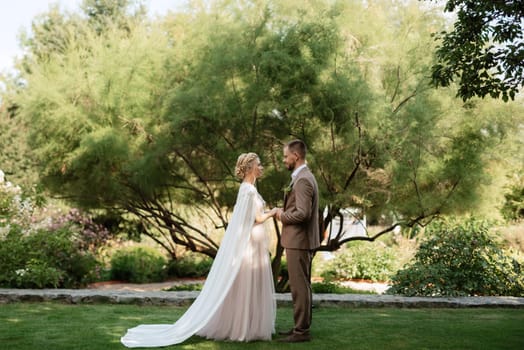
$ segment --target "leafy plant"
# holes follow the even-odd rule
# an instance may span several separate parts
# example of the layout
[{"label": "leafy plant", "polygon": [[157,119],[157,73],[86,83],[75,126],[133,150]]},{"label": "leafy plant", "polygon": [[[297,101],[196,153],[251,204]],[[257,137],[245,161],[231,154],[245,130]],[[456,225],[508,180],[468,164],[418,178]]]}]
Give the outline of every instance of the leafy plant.
[{"label": "leafy plant", "polygon": [[99,265],[96,258],[97,250],[109,239],[109,233],[103,226],[95,224],[89,216],[75,209],[66,214],[46,203],[41,193],[34,188],[27,190],[6,181],[0,170],[0,285],[18,288],[77,287],[85,285],[98,277]]},{"label": "leafy plant", "polygon": [[504,101],[513,100],[524,83],[523,72],[523,55],[524,45],[522,41],[522,22],[524,15],[522,8],[522,1],[460,0],[447,0],[444,11],[456,13],[457,18],[452,31],[445,31],[436,36],[441,43],[436,52],[437,62],[433,68],[432,78],[436,86],[449,86],[453,81],[457,81],[459,88],[457,94],[465,101],[476,96],[483,98],[488,95],[494,98],[501,97]]},{"label": "leafy plant", "polygon": [[388,290],[388,294],[400,294],[410,296],[462,296],[491,295],[524,296],[524,278],[522,271],[524,266],[507,253],[489,232],[490,226],[487,222],[471,218],[462,222],[456,219],[435,221],[427,230],[428,238],[422,243],[411,264],[400,270],[392,279],[392,287]]},{"label": "leafy plant", "polygon": [[111,276],[113,279],[135,283],[139,283],[156,282],[164,280],[166,276],[166,258],[158,251],[149,247],[130,247],[119,250],[115,253],[111,259]]},{"label": "leafy plant", "polygon": [[390,275],[394,273],[393,269],[395,256],[392,249],[379,243],[375,244],[371,244],[364,242],[355,242],[350,246],[336,253],[335,258],[326,263],[321,274],[322,277],[328,280],[339,279],[363,279],[377,281],[383,281],[388,280]]},{"label": "leafy plant", "polygon": [[167,272],[170,277],[204,277],[208,274],[210,269],[213,262],[211,258],[204,256],[198,256],[193,254],[189,254],[178,259],[170,261],[167,268]]},{"label": "leafy plant", "polygon": [[[430,35],[440,28],[443,19],[430,13],[415,0],[404,2],[319,1],[314,3],[273,1],[269,7],[265,1],[230,2],[222,0],[156,21],[138,21],[126,10],[96,11],[85,16],[71,16],[55,11],[42,16],[25,42],[26,54],[12,101],[19,106],[19,119],[28,125],[27,135],[39,166],[38,171],[47,189],[83,207],[109,210],[116,208],[140,221],[144,232],[173,256],[182,247],[214,258],[218,244],[209,230],[226,228],[237,188],[230,170],[242,148],[258,152],[266,165],[266,177],[260,188],[271,206],[279,205],[288,177],[280,161],[281,144],[291,136],[305,139],[323,200],[337,209],[358,205],[377,218],[384,212],[394,212],[404,219],[402,225],[411,226],[432,216],[472,208],[486,173],[484,155],[490,155],[499,134],[480,130],[502,130],[497,112],[481,113],[472,103],[466,108],[446,90],[434,91],[428,87],[434,42]],[[93,26],[97,21],[119,25]],[[511,123],[506,132],[510,134],[517,123]],[[200,220],[190,220],[196,213]]]},{"label": "leafy plant", "polygon": [[44,261],[35,259],[31,259],[26,265],[25,269],[20,269],[16,271],[16,285],[25,288],[41,288],[50,287],[57,288],[64,276],[64,272],[54,267],[48,266],[48,263]]},{"label": "leafy plant", "polygon": [[57,230],[39,229],[29,233],[16,225],[11,225],[6,236],[0,240],[0,285],[7,287],[22,288],[52,288],[63,287],[68,288],[82,286],[95,279],[95,272],[98,264],[94,255],[89,252],[80,250],[72,237],[74,232],[65,227]]}]

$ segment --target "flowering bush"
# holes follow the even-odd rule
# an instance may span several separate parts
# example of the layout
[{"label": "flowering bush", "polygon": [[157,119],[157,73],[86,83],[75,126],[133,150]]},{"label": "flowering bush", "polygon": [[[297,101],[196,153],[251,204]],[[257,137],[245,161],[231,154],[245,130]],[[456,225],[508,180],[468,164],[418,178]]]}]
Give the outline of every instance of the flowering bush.
[{"label": "flowering bush", "polygon": [[68,213],[59,215],[52,217],[47,228],[52,231],[54,231],[66,228],[72,232],[72,239],[75,243],[78,249],[82,251],[88,251],[93,254],[97,254],[99,248],[105,245],[111,237],[110,232],[103,226],[97,223],[89,216],[84,214],[77,209],[73,208]]},{"label": "flowering bush", "polygon": [[54,231],[39,229],[26,235],[18,226],[13,226],[6,237],[2,241],[0,247],[0,285],[7,287],[22,288],[50,288],[64,287],[69,288],[81,286],[91,281],[95,278],[97,262],[95,256],[89,252],[79,250],[71,237],[71,231],[66,228]]},{"label": "flowering bush", "polygon": [[2,170],[0,170],[0,237],[2,237],[1,233],[6,233],[8,229],[1,229],[3,227],[8,227],[12,224],[22,225],[27,222],[27,218],[31,217],[33,210],[32,202],[22,193],[22,189],[18,186],[14,186],[11,182],[5,180],[5,176]]},{"label": "flowering bush", "polygon": [[110,237],[109,232],[104,227],[93,222],[92,218],[74,209],[64,215],[60,210],[43,206],[42,197],[35,192],[25,193],[21,188],[5,181],[4,173],[0,171],[0,286],[22,288],[73,287],[82,286],[98,277],[99,265],[96,258],[98,249],[105,244]]}]

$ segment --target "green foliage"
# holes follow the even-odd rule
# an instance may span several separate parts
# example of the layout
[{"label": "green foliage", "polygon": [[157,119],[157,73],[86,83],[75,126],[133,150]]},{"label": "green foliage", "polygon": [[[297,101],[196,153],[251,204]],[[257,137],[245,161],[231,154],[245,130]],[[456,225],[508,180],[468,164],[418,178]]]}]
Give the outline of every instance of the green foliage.
[{"label": "green foliage", "polygon": [[334,258],[325,264],[322,271],[321,276],[327,280],[342,279],[363,279],[375,281],[387,281],[394,271],[394,262],[395,256],[392,249],[381,244],[372,244],[365,242],[354,242],[349,246],[337,252]]},{"label": "green foliage", "polygon": [[201,283],[183,283],[185,284],[175,285],[165,290],[168,291],[201,291],[203,287],[203,284]]},{"label": "green foliage", "polygon": [[109,237],[108,232],[100,226],[93,223],[90,218],[74,210],[65,215],[56,214],[51,206],[45,206],[39,193],[32,193],[10,183],[0,177],[0,285],[8,287],[28,288],[65,287],[74,287],[83,286],[97,278],[98,264],[96,257],[97,250]]},{"label": "green foliage", "polygon": [[[83,0],[81,7],[91,26],[95,29],[97,33],[103,33],[107,28],[115,25],[128,30],[128,20],[130,17],[139,19],[144,17],[146,14],[146,10],[143,4],[139,2],[131,0]],[[136,5],[136,9],[131,6]]]},{"label": "green foliage", "polygon": [[94,255],[79,248],[74,239],[74,231],[67,227],[63,227],[57,230],[39,229],[33,232],[27,233],[19,226],[14,224],[7,227],[7,233],[0,238],[0,285],[5,287],[20,288],[71,288],[84,286],[96,278],[97,262]]},{"label": "green foliage", "polygon": [[156,249],[148,247],[130,247],[119,250],[115,252],[111,259],[111,268],[110,273],[111,279],[136,283],[158,282],[164,280],[166,276],[166,266],[167,262],[165,257]]},{"label": "green foliage", "polygon": [[[486,155],[503,135],[490,131],[502,129],[496,113],[487,107],[479,118],[466,118],[481,111],[475,104],[465,106],[447,91],[428,89],[433,47],[432,32],[443,25],[442,18],[415,1],[345,2],[232,1],[218,0],[152,22],[140,15],[125,17],[127,2],[86,2],[87,19],[53,13],[48,22],[34,23],[35,42],[27,41],[28,52],[20,77],[24,84],[13,100],[28,132],[45,188],[83,208],[115,208],[140,220],[141,229],[174,257],[179,246],[214,258],[218,244],[213,238],[216,228],[226,228],[238,186],[232,171],[239,152],[257,151],[266,169],[265,179],[257,183],[269,206],[282,205],[282,190],[288,182],[288,175],[281,162],[282,142],[300,136],[309,146],[308,161],[318,179],[323,204],[333,204],[334,208],[358,207],[374,221],[391,212],[407,226],[436,215],[463,212],[475,207],[480,186],[487,180]],[[108,16],[116,21],[97,21]]]},{"label": "green foliage", "polygon": [[524,176],[522,175],[516,174],[513,183],[510,183],[507,189],[507,191],[504,195],[505,201],[501,209],[501,212],[504,218],[509,221],[516,221],[524,219]]},{"label": "green foliage", "polygon": [[16,271],[17,276],[16,277],[15,283],[10,283],[10,285],[22,288],[37,288],[41,289],[50,287],[54,288],[58,288],[63,277],[64,272],[54,267],[49,267],[47,262],[39,260],[33,258],[27,262],[25,269],[20,269]]},{"label": "green foliage", "polygon": [[[22,122],[20,117],[8,113],[10,102],[1,96],[0,99],[0,128],[1,132],[0,143],[0,168],[5,174],[6,179],[13,183],[21,185],[27,188],[31,185],[37,182],[38,177],[36,167],[34,163],[34,157],[26,141],[28,129]],[[6,111],[2,110],[1,106],[6,106]]]},{"label": "green foliage", "polygon": [[11,181],[6,181],[4,173],[0,168],[0,228],[12,224],[16,224],[28,228],[29,224],[34,221],[32,217],[35,210],[42,207],[45,203],[45,199],[37,189],[36,187],[33,187],[28,190],[12,183]]},{"label": "green foliage", "polygon": [[171,260],[168,265],[167,269],[167,273],[169,277],[205,277],[209,273],[213,260],[208,257],[196,256],[193,254],[188,254],[175,260]]},{"label": "green foliage", "polygon": [[457,95],[467,100],[475,96],[481,97],[490,96],[494,98],[502,97],[504,101],[513,100],[524,83],[524,38],[522,24],[524,17],[524,1],[520,0],[512,1],[499,1],[485,0],[479,1],[451,0],[446,2],[445,11],[457,12],[457,18],[452,31],[444,31],[437,37],[442,41],[436,51],[438,62],[433,68],[433,82],[438,86],[448,86],[458,77],[459,89]]},{"label": "green foliage", "polygon": [[523,265],[511,257],[496,241],[489,231],[490,225],[486,222],[470,218],[462,222],[457,220],[442,220],[433,223],[427,230],[427,239],[422,242],[413,262],[397,272],[392,279],[392,287],[387,291],[391,294],[400,294],[410,296],[494,296],[498,295],[515,296],[524,296],[524,282]]}]

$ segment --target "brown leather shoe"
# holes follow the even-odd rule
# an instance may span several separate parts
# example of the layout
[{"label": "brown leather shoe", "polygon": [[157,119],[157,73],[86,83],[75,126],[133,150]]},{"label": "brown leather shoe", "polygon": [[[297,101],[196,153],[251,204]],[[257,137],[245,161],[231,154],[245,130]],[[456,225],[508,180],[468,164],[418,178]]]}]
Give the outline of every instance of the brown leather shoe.
[{"label": "brown leather shoe", "polygon": [[294,329],[291,329],[287,331],[279,331],[278,334],[280,335],[284,335],[288,336],[292,334],[293,334]]},{"label": "brown leather shoe", "polygon": [[311,340],[311,338],[309,334],[302,334],[294,333],[288,336],[288,337],[277,340],[280,342],[292,343],[301,342],[307,342]]}]

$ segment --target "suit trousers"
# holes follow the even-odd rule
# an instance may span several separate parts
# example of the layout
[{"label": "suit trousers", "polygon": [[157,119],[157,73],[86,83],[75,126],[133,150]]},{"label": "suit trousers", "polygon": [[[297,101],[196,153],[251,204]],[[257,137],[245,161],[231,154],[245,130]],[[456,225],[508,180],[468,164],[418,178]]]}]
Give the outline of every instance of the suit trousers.
[{"label": "suit trousers", "polygon": [[309,250],[293,249],[286,248],[286,255],[289,277],[289,281],[293,303],[294,321],[294,333],[303,334],[309,334],[312,318],[312,300],[311,277],[311,265],[313,256],[313,252]]}]

